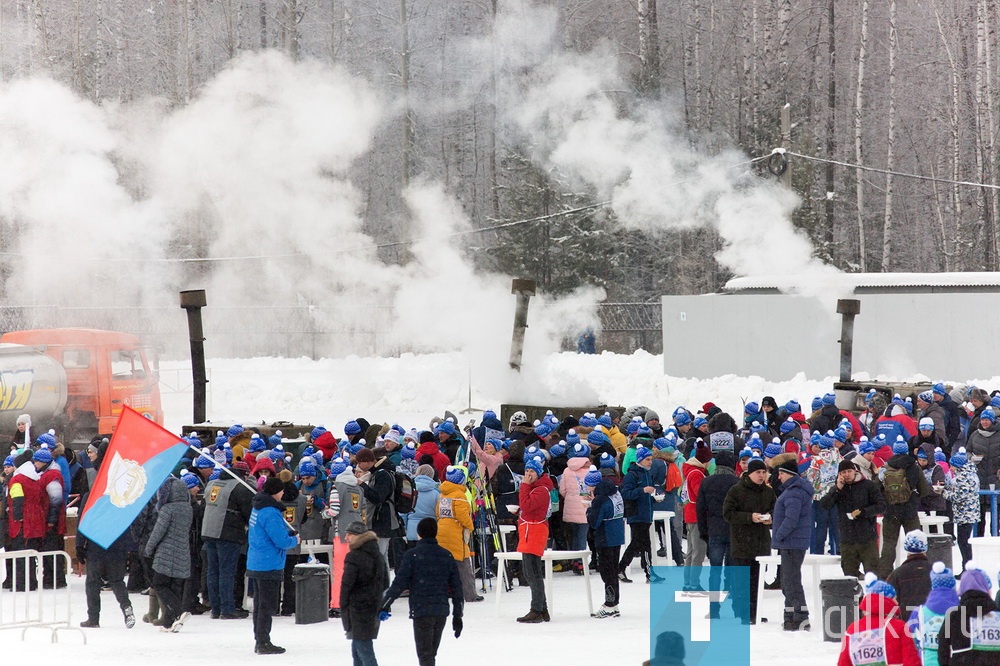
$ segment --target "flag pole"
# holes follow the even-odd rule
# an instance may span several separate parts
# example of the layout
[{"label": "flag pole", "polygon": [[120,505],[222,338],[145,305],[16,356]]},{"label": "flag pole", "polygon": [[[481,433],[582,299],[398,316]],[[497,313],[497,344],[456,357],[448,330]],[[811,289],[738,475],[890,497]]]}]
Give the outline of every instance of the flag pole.
[{"label": "flag pole", "polygon": [[[259,492],[258,489],[250,485],[245,479],[241,478],[230,469],[221,464],[211,456],[207,455],[200,449],[193,445],[189,444],[188,448],[197,453],[199,457],[204,457],[213,460],[214,468],[226,473],[231,477],[248,489],[255,495]],[[282,516],[283,521],[293,534],[298,534],[298,531]]]}]

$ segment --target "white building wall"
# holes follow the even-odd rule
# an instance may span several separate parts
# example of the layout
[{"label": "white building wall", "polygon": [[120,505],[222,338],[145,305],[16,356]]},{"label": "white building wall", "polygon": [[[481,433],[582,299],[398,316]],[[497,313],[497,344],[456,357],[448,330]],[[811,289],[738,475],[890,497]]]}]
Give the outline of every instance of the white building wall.
[{"label": "white building wall", "polygon": [[[732,374],[739,376],[758,376],[771,381],[786,381],[801,372],[813,380],[839,375],[841,317],[835,311],[835,300],[793,295],[714,294],[697,296],[663,296],[664,371],[670,376],[708,378]],[[909,294],[866,294],[852,297],[861,301],[861,313],[855,318],[853,374],[866,373],[871,377],[885,376],[903,381],[921,375],[927,378],[959,381],[1000,376],[995,340],[1000,340],[999,294],[983,293]]]}]

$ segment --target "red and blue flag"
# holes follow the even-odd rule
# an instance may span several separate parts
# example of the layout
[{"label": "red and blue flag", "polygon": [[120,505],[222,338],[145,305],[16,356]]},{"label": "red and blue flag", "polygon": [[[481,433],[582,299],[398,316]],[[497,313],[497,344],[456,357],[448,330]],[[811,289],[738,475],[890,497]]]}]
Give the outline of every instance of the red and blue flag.
[{"label": "red and blue flag", "polygon": [[188,449],[188,443],[130,408],[124,406],[80,519],[78,531],[103,548],[107,548],[125,531],[156,492]]}]

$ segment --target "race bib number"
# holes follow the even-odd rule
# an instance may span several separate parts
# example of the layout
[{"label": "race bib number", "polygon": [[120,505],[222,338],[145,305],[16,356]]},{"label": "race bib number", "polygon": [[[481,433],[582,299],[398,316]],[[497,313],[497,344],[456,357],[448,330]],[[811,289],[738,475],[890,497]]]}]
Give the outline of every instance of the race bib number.
[{"label": "race bib number", "polygon": [[995,612],[991,612],[981,618],[972,618],[970,625],[972,635],[971,640],[972,649],[978,651],[1000,652],[1000,613]]},{"label": "race bib number", "polygon": [[624,516],[624,501],[620,494],[616,492],[611,498],[613,509],[613,513],[612,520],[622,519]]},{"label": "race bib number", "polygon": [[920,642],[922,650],[937,651],[938,647],[938,639],[939,633],[944,621],[944,616],[935,614],[929,618],[925,618],[922,611],[920,619],[921,621],[921,629]]},{"label": "race bib number", "polygon": [[725,451],[734,452],[734,435],[728,432],[716,432],[709,435],[709,442],[712,453],[714,454],[720,451]]},{"label": "race bib number", "polygon": [[454,513],[453,506],[451,498],[444,498],[440,498],[438,508],[439,518],[455,518]]},{"label": "race bib number", "polygon": [[884,635],[882,629],[875,629],[850,635],[849,651],[853,666],[887,666]]}]

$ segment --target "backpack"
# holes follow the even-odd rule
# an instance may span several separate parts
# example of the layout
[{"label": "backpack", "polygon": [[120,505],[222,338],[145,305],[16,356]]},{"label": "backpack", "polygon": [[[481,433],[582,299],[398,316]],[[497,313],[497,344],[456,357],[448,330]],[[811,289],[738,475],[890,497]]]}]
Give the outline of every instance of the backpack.
[{"label": "backpack", "polygon": [[493,478],[494,488],[494,493],[497,497],[501,497],[518,493],[524,475],[514,473],[508,465],[504,464],[498,469]]},{"label": "backpack", "polygon": [[907,503],[912,495],[912,489],[906,477],[905,470],[887,466],[882,480],[885,498],[888,504],[898,505]]},{"label": "backpack", "polygon": [[673,463],[668,463],[667,474],[665,486],[665,490],[668,492],[672,492],[683,485],[683,478],[679,467]]},{"label": "backpack", "polygon": [[408,514],[414,512],[417,501],[418,491],[412,478],[401,472],[395,471],[393,474],[393,498],[392,500],[396,510],[400,514]]}]

